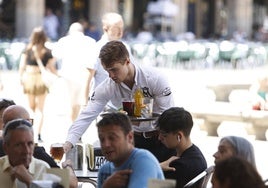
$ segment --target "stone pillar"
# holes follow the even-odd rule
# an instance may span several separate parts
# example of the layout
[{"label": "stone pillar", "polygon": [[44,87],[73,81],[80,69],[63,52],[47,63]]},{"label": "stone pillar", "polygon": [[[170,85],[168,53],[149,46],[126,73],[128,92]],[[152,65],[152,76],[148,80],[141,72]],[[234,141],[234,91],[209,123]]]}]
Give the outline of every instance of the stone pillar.
[{"label": "stone pillar", "polygon": [[27,38],[29,37],[31,33],[33,28],[37,26],[42,26],[42,25],[44,14],[45,5],[44,0],[18,0],[20,1],[16,1],[16,37],[19,38]]},{"label": "stone pillar", "polygon": [[118,12],[118,0],[108,0],[110,1],[104,0],[91,0],[90,3],[90,8],[89,13],[90,11],[89,20],[93,21],[97,24],[98,28],[100,28],[102,29],[101,19],[103,14],[107,12]]},{"label": "stone pillar", "polygon": [[176,17],[175,15],[174,24],[174,33],[173,33],[175,36],[181,33],[182,33],[186,32],[187,28],[187,23],[188,7],[188,0],[176,0],[172,1],[178,6],[178,11]]},{"label": "stone pillar", "polygon": [[200,38],[202,34],[202,26],[203,28],[202,20],[203,18],[202,17],[203,15],[202,4],[201,0],[197,0],[195,1],[196,7],[196,14],[195,18],[196,22],[195,26],[196,30],[195,29],[195,34],[197,38]]},{"label": "stone pillar", "polygon": [[132,25],[133,15],[133,9],[134,9],[133,5],[134,1],[133,3],[134,0],[125,0],[123,10],[123,14],[122,12],[123,16],[122,14],[124,21],[125,25],[125,29],[126,28]]},{"label": "stone pillar", "polygon": [[227,3],[227,14],[228,18],[227,20],[229,37],[232,37],[233,32],[239,30],[247,33],[248,36],[251,36],[252,32],[253,14],[253,0],[228,0]]}]

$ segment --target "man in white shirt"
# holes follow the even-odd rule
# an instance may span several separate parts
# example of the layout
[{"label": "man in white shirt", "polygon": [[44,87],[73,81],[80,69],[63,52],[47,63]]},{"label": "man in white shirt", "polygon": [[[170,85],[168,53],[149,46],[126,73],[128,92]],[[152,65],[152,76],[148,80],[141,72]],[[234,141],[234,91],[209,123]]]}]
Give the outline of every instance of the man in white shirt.
[{"label": "man in white shirt", "polygon": [[[101,38],[96,44],[97,48],[96,52],[98,56],[101,49],[107,42],[114,40],[121,40],[123,36],[124,26],[124,22],[122,17],[120,14],[113,12],[108,12],[103,15],[102,20],[102,24],[103,34]],[[93,84],[92,90],[91,92],[103,81],[108,77],[108,73],[104,70],[98,57],[97,56],[97,58],[94,64],[94,67],[89,67],[90,72],[92,76],[91,78],[95,78],[91,81]],[[131,47],[127,46],[129,53],[131,52],[130,48]]]},{"label": "man in white shirt", "polygon": [[[76,144],[78,140],[86,130],[88,127],[97,117],[103,110],[106,104],[110,101],[116,110],[122,107],[122,98],[132,98],[137,88],[141,88],[145,98],[150,98],[154,99],[153,110],[154,113],[160,114],[165,110],[173,106],[174,104],[173,97],[170,86],[167,80],[167,78],[152,67],[142,67],[132,63],[126,46],[121,41],[110,41],[103,46],[100,52],[99,58],[100,58],[103,68],[108,72],[109,78],[105,79],[100,85],[96,87],[87,106],[80,114],[69,130],[66,142],[64,146],[65,152],[67,152]],[[138,147],[148,149],[161,161],[168,159],[175,152],[167,149],[158,139],[157,131],[151,126],[135,126],[135,146]]]},{"label": "man in white shirt", "polygon": [[76,22],[70,26],[68,35],[60,39],[56,44],[52,52],[54,56],[61,60],[61,66],[59,71],[59,75],[65,80],[67,87],[69,96],[71,108],[71,118],[73,122],[76,119],[80,111],[81,106],[86,105],[89,93],[89,88],[91,77],[91,75],[89,71],[89,67],[93,67],[96,57],[96,43],[94,39],[83,34],[83,28],[81,24]]}]

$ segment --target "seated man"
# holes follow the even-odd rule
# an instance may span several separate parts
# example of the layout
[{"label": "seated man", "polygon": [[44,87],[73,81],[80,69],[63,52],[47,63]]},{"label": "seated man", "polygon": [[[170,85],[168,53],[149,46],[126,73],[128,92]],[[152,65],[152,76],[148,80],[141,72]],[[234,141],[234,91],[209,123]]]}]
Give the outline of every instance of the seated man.
[{"label": "seated man", "polygon": [[108,114],[105,114],[101,120],[97,124],[98,134],[100,142],[101,148],[103,154],[109,162],[105,163],[100,169],[98,175],[98,188],[108,188],[112,187],[115,188],[120,187],[137,188],[146,188],[149,179],[164,179],[163,173],[161,169],[158,161],[154,155],[147,150],[135,148],[133,144],[134,144],[134,137],[130,120],[127,116],[121,113],[112,113]]},{"label": "seated man", "polygon": [[161,163],[160,164],[164,172],[165,178],[170,179],[174,179],[178,181],[176,187],[179,188],[183,187],[186,183],[192,179],[207,168],[207,164],[205,159],[202,153],[198,147],[191,142],[190,136],[191,130],[193,126],[193,122],[191,114],[187,111],[182,108],[176,107],[172,107],[161,114],[158,120],[157,125],[159,129],[159,138],[164,145],[168,148],[176,149],[177,155],[172,157],[168,160]]},{"label": "seated man", "polygon": [[[14,188],[19,187],[29,187],[33,180],[41,180],[43,174],[47,172],[47,168],[50,168],[48,164],[41,160],[37,159],[33,157],[34,145],[34,135],[32,125],[29,121],[22,119],[14,119],[5,124],[3,134],[3,147],[6,154],[5,156],[0,158],[0,182],[3,187],[10,187]],[[70,187],[77,187],[77,180],[74,174],[72,176],[70,171]]]},{"label": "seated man", "polygon": [[34,146],[33,131],[32,124],[26,120],[21,119],[17,119],[11,121],[5,125],[3,133],[3,146],[6,156],[0,158],[0,182],[3,187],[21,187],[18,185],[25,184],[28,188],[33,180],[42,180],[42,174],[46,172],[46,169],[50,167],[46,162],[34,158],[33,155]]},{"label": "seated man", "polygon": [[[27,120],[30,120],[30,116],[27,110],[23,107],[12,103],[12,105],[8,106],[7,105],[2,113],[2,123],[5,124],[11,120],[17,119],[19,118]],[[49,167],[58,167],[56,163],[52,157],[45,151],[44,147],[36,146],[35,145],[33,156],[38,159],[44,160],[46,162],[51,166]],[[2,147],[2,141],[0,138],[0,157],[5,155],[5,154]],[[1,101],[0,103],[1,105]]]}]

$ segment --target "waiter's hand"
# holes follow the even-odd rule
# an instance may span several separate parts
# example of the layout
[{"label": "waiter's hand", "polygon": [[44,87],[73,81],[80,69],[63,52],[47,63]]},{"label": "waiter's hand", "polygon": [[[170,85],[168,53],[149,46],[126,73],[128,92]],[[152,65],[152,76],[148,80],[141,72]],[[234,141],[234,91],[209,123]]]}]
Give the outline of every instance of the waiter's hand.
[{"label": "waiter's hand", "polygon": [[68,141],[66,141],[63,146],[64,152],[66,153],[71,150],[73,146],[72,143],[71,143]]}]

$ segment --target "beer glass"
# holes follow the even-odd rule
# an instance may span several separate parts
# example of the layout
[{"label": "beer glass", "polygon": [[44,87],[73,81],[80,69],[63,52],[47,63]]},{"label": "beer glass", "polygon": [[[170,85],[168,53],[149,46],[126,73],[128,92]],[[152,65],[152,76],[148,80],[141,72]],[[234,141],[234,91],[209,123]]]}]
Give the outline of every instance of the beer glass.
[{"label": "beer glass", "polygon": [[50,153],[53,159],[59,164],[62,159],[62,158],[64,154],[63,144],[61,143],[53,143],[52,145],[51,143],[50,152]]},{"label": "beer glass", "polygon": [[123,110],[127,112],[128,116],[134,116],[134,104],[135,106],[134,100],[130,99],[123,98],[122,100]]}]

